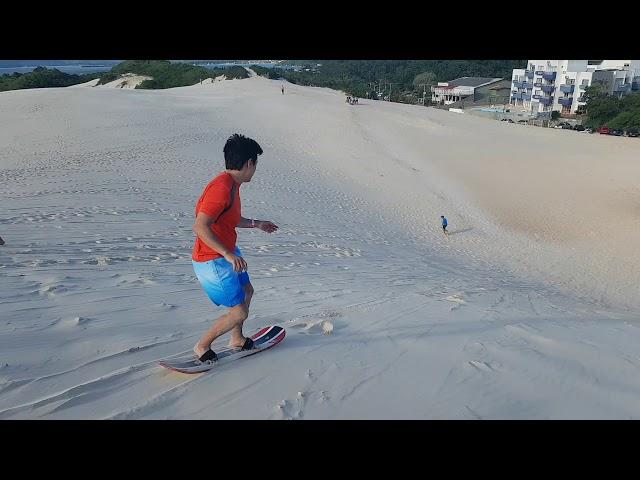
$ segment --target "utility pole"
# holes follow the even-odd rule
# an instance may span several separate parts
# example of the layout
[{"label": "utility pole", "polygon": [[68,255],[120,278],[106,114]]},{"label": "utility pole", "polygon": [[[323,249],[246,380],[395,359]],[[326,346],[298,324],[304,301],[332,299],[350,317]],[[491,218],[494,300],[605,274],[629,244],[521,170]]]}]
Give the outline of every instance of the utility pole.
[{"label": "utility pole", "polygon": [[427,84],[418,84],[418,86],[423,86],[423,93],[422,102],[423,106],[426,106],[426,88]]}]

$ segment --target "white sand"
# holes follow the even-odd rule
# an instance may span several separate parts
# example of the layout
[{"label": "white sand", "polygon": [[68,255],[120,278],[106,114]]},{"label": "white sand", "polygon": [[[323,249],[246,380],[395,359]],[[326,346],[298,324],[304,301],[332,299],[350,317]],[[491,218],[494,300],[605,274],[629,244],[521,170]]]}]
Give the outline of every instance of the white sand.
[{"label": "white sand", "polygon": [[[366,101],[350,107],[338,91],[289,85],[281,96],[280,82],[256,78],[166,90],[44,89],[0,93],[0,185],[3,201],[0,234],[7,244],[0,247],[0,418],[604,418],[640,418],[639,227],[640,140],[514,125],[421,107]],[[213,307],[197,283],[190,262],[194,203],[209,179],[222,169],[222,145],[236,130],[256,138],[264,149],[254,181],[242,187],[244,216],[274,220],[281,228],[275,235],[240,229],[239,238],[256,292],[245,331],[276,323],[288,329],[287,339],[273,350],[192,378],[157,367],[160,358],[188,350],[222,309]],[[438,225],[441,213],[449,218],[451,235],[445,239]]]},{"label": "white sand", "polygon": [[122,75],[117,79],[113,81],[106,83],[102,85],[97,85],[98,88],[107,88],[130,89],[134,89],[144,81],[147,80],[151,80],[153,77],[141,75],[131,73],[127,73]]},{"label": "white sand", "polygon": [[95,87],[99,81],[101,79],[97,78],[80,84],[72,85],[65,88],[76,88],[91,87]]}]

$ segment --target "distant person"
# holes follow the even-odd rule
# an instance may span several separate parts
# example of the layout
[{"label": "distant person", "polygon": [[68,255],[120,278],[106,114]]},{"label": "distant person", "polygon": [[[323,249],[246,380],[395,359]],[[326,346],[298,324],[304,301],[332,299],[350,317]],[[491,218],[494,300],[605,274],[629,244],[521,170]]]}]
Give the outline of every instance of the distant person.
[{"label": "distant person", "polygon": [[0,246],[5,244],[4,240],[0,237]]},{"label": "distant person", "polygon": [[242,328],[243,322],[247,319],[251,300],[254,291],[247,271],[247,264],[236,244],[237,237],[236,228],[258,228],[271,234],[279,228],[270,221],[249,219],[241,216],[240,187],[242,183],[250,182],[256,170],[258,156],[264,152],[256,141],[235,133],[227,141],[223,150],[226,170],[216,176],[205,188],[196,205],[196,218],[193,228],[196,238],[192,254],[192,262],[195,273],[209,299],[217,306],[222,305],[230,309],[225,314],[219,317],[194,346],[193,350],[200,363],[217,361],[217,355],[210,347],[214,340],[227,332],[231,331],[230,347],[248,350],[253,349],[253,341],[248,337],[243,337]]},{"label": "distant person", "polygon": [[448,233],[447,229],[448,223],[447,219],[443,216],[441,216],[442,224],[443,231],[446,236]]},{"label": "distant person", "polygon": [[284,86],[281,87],[282,95],[284,95]]}]

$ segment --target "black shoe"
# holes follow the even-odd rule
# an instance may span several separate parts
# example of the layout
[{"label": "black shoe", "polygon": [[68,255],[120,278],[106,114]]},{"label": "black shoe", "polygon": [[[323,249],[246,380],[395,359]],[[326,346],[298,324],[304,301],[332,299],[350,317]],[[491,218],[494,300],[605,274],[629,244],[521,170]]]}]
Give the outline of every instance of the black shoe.
[{"label": "black shoe", "polygon": [[241,349],[242,350],[249,350],[253,349],[254,343],[252,339],[248,337],[246,337],[245,341]]},{"label": "black shoe", "polygon": [[214,350],[209,349],[197,360],[202,363],[212,363],[218,360],[217,354],[213,351]]}]

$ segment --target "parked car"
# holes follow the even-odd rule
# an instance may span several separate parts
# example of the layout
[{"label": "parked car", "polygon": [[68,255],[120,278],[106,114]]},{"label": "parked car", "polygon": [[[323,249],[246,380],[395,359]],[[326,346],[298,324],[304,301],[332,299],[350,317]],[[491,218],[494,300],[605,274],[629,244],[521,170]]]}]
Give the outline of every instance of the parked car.
[{"label": "parked car", "polygon": [[639,130],[635,128],[630,128],[632,129],[627,130],[627,136],[630,137],[639,137],[640,135],[640,130]]},{"label": "parked car", "polygon": [[522,120],[518,120],[517,123],[520,124],[527,124],[528,122],[527,120],[521,119]]},{"label": "parked car", "polygon": [[604,126],[603,126],[597,129],[597,131],[598,133],[608,135],[610,134],[610,130],[608,127]]},{"label": "parked car", "polygon": [[591,129],[592,128],[588,128],[583,132],[591,134],[595,133],[595,130]]},{"label": "parked car", "polygon": [[576,125],[574,128],[575,132],[576,131],[582,132],[586,130],[584,126],[582,125]]},{"label": "parked car", "polygon": [[623,130],[619,129],[613,129],[612,131],[611,129],[610,135],[619,136],[623,136],[624,133]]}]

